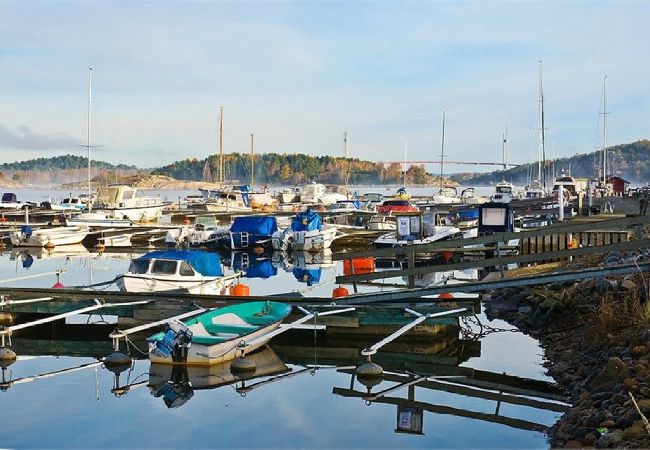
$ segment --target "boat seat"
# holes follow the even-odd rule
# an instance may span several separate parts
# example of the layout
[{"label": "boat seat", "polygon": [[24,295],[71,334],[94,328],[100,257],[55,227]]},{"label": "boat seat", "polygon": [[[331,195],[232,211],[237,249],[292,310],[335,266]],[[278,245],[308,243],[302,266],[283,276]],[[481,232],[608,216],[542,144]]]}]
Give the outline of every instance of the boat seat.
[{"label": "boat seat", "polygon": [[226,314],[219,315],[212,318],[212,324],[217,325],[250,325],[239,316],[233,313],[224,313]]},{"label": "boat seat", "polygon": [[210,336],[210,334],[206,329],[204,325],[200,322],[196,322],[198,323],[193,324],[188,327],[189,329],[193,334],[193,336]]},{"label": "boat seat", "polygon": [[206,329],[209,334],[216,335],[222,335],[227,334],[233,337],[248,333],[257,329],[259,327],[252,325],[237,325],[217,324],[207,325]]}]

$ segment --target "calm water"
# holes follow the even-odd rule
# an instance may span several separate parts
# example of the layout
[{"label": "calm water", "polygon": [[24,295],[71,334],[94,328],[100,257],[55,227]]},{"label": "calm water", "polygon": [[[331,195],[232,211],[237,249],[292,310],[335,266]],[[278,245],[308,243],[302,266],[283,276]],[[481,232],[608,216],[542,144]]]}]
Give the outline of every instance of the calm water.
[{"label": "calm water", "polygon": [[[120,373],[119,386],[133,385],[126,393],[115,395],[115,375],[99,364],[85,348],[111,349],[109,340],[101,338],[111,332],[111,325],[101,325],[101,321],[111,322],[115,318],[94,316],[68,318],[68,324],[92,322],[99,331],[81,341],[71,338],[52,340],[46,334],[61,336],[66,325],[51,326],[39,335],[25,330],[14,333],[14,346],[25,351],[3,376],[16,382],[0,394],[4,413],[1,447],[147,447],[276,448],[280,447],[321,448],[375,447],[380,448],[546,448],[546,439],[540,427],[553,425],[560,413],[552,411],[447,392],[422,383],[386,391],[409,378],[403,367],[417,367],[421,374],[436,373],[442,367],[455,371],[472,369],[548,381],[541,366],[541,349],[535,340],[516,332],[499,332],[486,335],[461,357],[448,350],[459,343],[460,335],[421,344],[414,349],[398,347],[379,350],[387,376],[371,392],[386,392],[369,402],[361,397],[368,389],[345,371],[327,367],[315,371],[303,370],[306,364],[353,366],[362,362],[357,353],[365,344],[344,341],[333,344],[321,341],[316,346],[302,334],[273,341],[270,349],[259,355],[258,377],[243,384],[256,387],[242,397],[241,382],[234,384],[228,368],[172,373],[170,367],[151,367],[148,359],[136,360],[132,369]],[[4,251],[0,256],[0,280],[66,269],[60,280],[67,286],[109,281],[127,269],[130,258],[141,253],[98,254],[79,249],[79,253],[71,255],[53,253]],[[245,280],[254,295],[299,291],[308,296],[329,296],[334,288],[334,277],[343,271],[341,264],[327,264],[319,269],[311,264],[310,278],[298,270],[309,261],[276,259],[260,263],[259,277]],[[53,275],[3,284],[14,286],[50,286],[56,281]],[[477,317],[484,323],[497,328],[511,328],[501,321],[488,322],[483,313]],[[414,434],[395,430],[410,427]],[[280,377],[273,383],[256,384]],[[417,417],[423,418],[421,427],[417,425]],[[269,371],[263,370],[268,359]],[[421,355],[428,348],[431,355]]]}]

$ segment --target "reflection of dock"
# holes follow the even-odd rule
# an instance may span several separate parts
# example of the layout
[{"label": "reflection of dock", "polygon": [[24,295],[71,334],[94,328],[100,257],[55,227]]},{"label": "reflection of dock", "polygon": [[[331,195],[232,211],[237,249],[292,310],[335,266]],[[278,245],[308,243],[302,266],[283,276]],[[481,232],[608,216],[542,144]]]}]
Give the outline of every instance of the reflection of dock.
[{"label": "reflection of dock", "polygon": [[[465,377],[454,377],[439,379],[411,374],[385,373],[383,380],[396,383],[388,388],[372,392],[373,386],[369,386],[365,392],[354,389],[355,381],[354,371],[346,370],[341,371],[351,375],[350,388],[333,387],[333,393],[340,396],[360,398],[369,403],[390,404],[398,406],[396,431],[422,434],[423,411],[438,414],[446,414],[504,425],[519,429],[544,432],[549,428],[545,425],[512,417],[500,415],[500,408],[503,403],[556,412],[565,412],[568,408],[565,397],[560,395],[554,385],[539,381],[469,369],[473,374]],[[473,398],[496,402],[494,413],[488,413],[441,405],[416,400],[416,388],[445,392]],[[407,397],[400,397],[388,395],[407,388]],[[521,384],[529,385],[529,388],[519,388]]]}]

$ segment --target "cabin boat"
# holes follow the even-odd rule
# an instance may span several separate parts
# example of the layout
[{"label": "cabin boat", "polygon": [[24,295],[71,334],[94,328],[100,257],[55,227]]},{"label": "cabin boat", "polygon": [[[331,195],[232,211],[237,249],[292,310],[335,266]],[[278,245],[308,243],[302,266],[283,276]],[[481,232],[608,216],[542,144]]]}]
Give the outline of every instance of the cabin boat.
[{"label": "cabin boat", "polygon": [[178,250],[162,250],[151,252],[133,260],[127,272],[117,279],[117,284],[120,290],[126,292],[157,292],[172,291],[187,292],[200,295],[228,295],[230,288],[239,278],[238,274],[224,276],[220,258],[218,254],[198,251]]},{"label": "cabin boat", "polygon": [[[561,173],[555,180],[553,188],[553,192],[557,197],[557,193],[560,189],[560,186],[562,186],[564,195],[567,200],[576,199],[578,195],[576,181],[574,177],[565,173]],[[565,191],[568,191],[568,196],[567,194]]]},{"label": "cabin boat", "polygon": [[313,210],[307,208],[307,211],[298,213],[293,219],[290,227],[285,229],[276,231],[272,236],[272,243],[274,250],[286,251],[291,250],[311,252],[317,252],[329,248],[337,236],[338,231],[336,227],[322,225],[320,216]]},{"label": "cabin boat", "polygon": [[445,187],[440,189],[438,193],[433,195],[432,200],[434,204],[461,204],[461,199],[458,195],[457,191],[455,187]]},{"label": "cabin boat", "polygon": [[383,235],[378,238],[374,241],[374,246],[378,248],[387,247],[397,247],[407,245],[420,244],[424,244],[447,239],[451,239],[463,236],[461,230],[455,226],[437,225],[437,215],[408,214],[410,215],[396,215],[397,226],[397,230]]},{"label": "cabin boat", "polygon": [[15,193],[3,193],[0,202],[0,209],[13,209],[18,210],[25,206],[25,204],[21,202],[18,202],[17,197]]},{"label": "cabin boat", "polygon": [[350,198],[350,194],[347,188],[343,186],[334,185],[326,186],[326,192],[320,197],[319,202],[326,205],[330,205],[335,204],[339,202],[348,200]]},{"label": "cabin boat", "polygon": [[201,203],[192,206],[198,209],[201,209],[212,212],[252,212],[251,200],[250,197],[251,194],[249,185],[244,185],[240,186],[233,186],[228,188],[216,189],[199,189],[204,199],[205,200]]},{"label": "cabin boat", "polygon": [[470,205],[481,204],[487,202],[487,197],[477,196],[473,187],[462,189],[460,197],[462,203]]},{"label": "cabin boat", "polygon": [[320,203],[322,196],[326,194],[326,189],[325,185],[318,183],[313,182],[313,183],[305,185],[302,189],[300,193],[300,200],[302,203],[311,204]]},{"label": "cabin boat", "polygon": [[511,182],[503,181],[496,184],[495,189],[495,193],[491,196],[491,201],[496,202],[504,203],[508,203],[513,200],[516,196],[515,187]]},{"label": "cabin boat", "polygon": [[280,204],[284,204],[284,205],[288,204],[299,203],[301,200],[301,192],[300,188],[297,187],[293,188],[285,188],[278,194],[276,198]]},{"label": "cabin boat", "polygon": [[220,364],[252,352],[264,346],[271,338],[270,333],[276,330],[291,311],[291,306],[283,303],[267,301],[241,303],[209,311],[184,322],[175,321],[166,323],[165,330],[148,338],[149,346],[149,358],[152,363],[193,365],[206,365]]},{"label": "cabin boat", "polygon": [[544,197],[545,193],[543,188],[539,182],[535,181],[525,187],[525,193],[524,195],[525,199],[540,199]]},{"label": "cabin boat", "polygon": [[80,244],[86,237],[89,233],[89,227],[85,225],[68,226],[49,228],[45,228],[34,230],[28,225],[23,225],[20,231],[14,232],[10,234],[10,239],[13,246],[18,247],[46,247],[65,245]]},{"label": "cabin boat", "polygon": [[449,225],[455,226],[462,229],[476,227],[478,223],[479,210],[475,208],[468,209],[461,209],[449,212],[445,220],[445,222]]},{"label": "cabin boat", "polygon": [[46,204],[50,210],[63,211],[81,211],[87,208],[87,204],[79,197],[74,197],[70,196],[59,201],[49,202]]},{"label": "cabin boat", "polygon": [[108,219],[127,219],[133,222],[144,222],[157,220],[162,214],[164,206],[159,197],[147,196],[142,190],[125,185],[112,185],[98,188],[96,199],[93,208],[99,213],[104,213]]},{"label": "cabin boat", "polygon": [[383,214],[393,213],[410,212],[418,212],[419,210],[417,207],[407,200],[403,199],[387,199],[377,208],[377,212]]},{"label": "cabin boat", "polygon": [[396,218],[390,212],[387,214],[377,214],[371,217],[368,221],[366,225],[366,229],[374,231],[393,231],[397,229],[397,225]]},{"label": "cabin boat", "polygon": [[261,215],[259,216],[248,216],[236,217],[228,233],[221,242],[227,247],[233,250],[242,249],[246,249],[254,247],[265,247],[270,245],[272,236],[278,229],[276,216]]},{"label": "cabin boat", "polygon": [[339,200],[331,205],[326,209],[330,213],[352,213],[356,212],[361,211],[361,203],[357,200]]}]

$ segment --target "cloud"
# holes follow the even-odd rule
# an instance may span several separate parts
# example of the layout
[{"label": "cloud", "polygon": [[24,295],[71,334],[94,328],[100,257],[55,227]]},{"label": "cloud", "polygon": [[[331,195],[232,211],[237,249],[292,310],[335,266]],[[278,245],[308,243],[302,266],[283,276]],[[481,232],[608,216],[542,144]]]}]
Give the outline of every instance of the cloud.
[{"label": "cloud", "polygon": [[26,126],[18,126],[15,131],[10,130],[7,126],[0,124],[0,148],[10,150],[47,151],[56,151],[76,149],[83,143],[77,139],[64,133],[56,133],[44,134],[38,133]]}]

